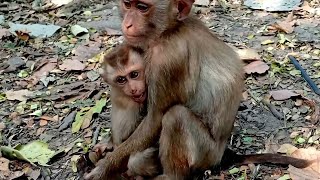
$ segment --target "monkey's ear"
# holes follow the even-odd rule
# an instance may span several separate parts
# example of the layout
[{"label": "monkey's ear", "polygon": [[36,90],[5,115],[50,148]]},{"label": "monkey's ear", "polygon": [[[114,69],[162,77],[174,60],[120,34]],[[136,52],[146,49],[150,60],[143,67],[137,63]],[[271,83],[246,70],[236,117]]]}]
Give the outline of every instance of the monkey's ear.
[{"label": "monkey's ear", "polygon": [[180,21],[181,21],[187,18],[191,10],[193,4],[195,0],[178,0],[177,7],[179,12],[178,15],[177,19]]}]

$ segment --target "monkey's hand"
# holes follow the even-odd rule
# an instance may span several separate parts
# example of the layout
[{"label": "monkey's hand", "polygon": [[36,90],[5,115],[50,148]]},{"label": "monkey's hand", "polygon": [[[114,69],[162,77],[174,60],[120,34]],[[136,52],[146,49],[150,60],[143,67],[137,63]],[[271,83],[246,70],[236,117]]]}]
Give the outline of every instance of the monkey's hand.
[{"label": "monkey's hand", "polygon": [[84,176],[84,179],[87,180],[98,180],[109,179],[113,179],[112,177],[116,176],[116,173],[121,170],[121,165],[123,164],[121,161],[122,159],[114,153],[112,151],[111,153],[107,153],[105,157],[103,159],[99,160],[94,169],[89,173]]}]

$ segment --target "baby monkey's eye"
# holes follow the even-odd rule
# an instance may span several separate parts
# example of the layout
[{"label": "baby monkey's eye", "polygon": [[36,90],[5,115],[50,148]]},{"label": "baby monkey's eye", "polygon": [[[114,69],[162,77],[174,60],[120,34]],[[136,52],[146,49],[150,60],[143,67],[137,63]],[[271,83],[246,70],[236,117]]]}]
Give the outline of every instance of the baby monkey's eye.
[{"label": "baby monkey's eye", "polygon": [[123,2],[125,6],[125,7],[129,9],[131,6],[130,0],[124,0]]},{"label": "baby monkey's eye", "polygon": [[142,12],[147,12],[149,8],[150,7],[146,4],[141,2],[139,2],[136,4],[136,8]]},{"label": "baby monkey's eye", "polygon": [[130,78],[134,79],[138,77],[139,76],[139,72],[135,71],[132,71],[130,74]]},{"label": "baby monkey's eye", "polygon": [[116,79],[116,82],[121,85],[125,84],[127,81],[127,79],[126,78],[122,76],[118,76]]}]

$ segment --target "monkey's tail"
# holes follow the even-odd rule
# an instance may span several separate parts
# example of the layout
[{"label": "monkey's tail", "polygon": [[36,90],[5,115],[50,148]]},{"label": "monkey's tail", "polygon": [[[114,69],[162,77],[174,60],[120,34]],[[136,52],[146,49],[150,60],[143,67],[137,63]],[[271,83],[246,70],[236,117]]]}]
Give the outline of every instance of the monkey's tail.
[{"label": "monkey's tail", "polygon": [[300,159],[292,157],[276,154],[267,153],[263,154],[242,155],[239,155],[235,153],[235,152],[227,148],[226,149],[221,162],[221,167],[226,168],[236,164],[236,165],[240,165],[254,163],[269,163],[287,165],[291,165],[298,168],[303,168],[307,167],[314,162],[310,160],[308,160]]}]

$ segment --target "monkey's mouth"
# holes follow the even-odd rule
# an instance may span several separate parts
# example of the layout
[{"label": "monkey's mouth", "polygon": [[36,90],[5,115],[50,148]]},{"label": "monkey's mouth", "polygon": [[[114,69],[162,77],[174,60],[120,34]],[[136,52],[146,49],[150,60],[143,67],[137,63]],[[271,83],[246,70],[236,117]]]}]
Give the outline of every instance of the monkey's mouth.
[{"label": "monkey's mouth", "polygon": [[126,39],[129,41],[135,41],[139,40],[145,36],[143,35],[131,35],[125,34]]},{"label": "monkey's mouth", "polygon": [[145,101],[146,97],[146,93],[144,92],[139,95],[132,96],[133,100],[138,103],[143,103]]}]

